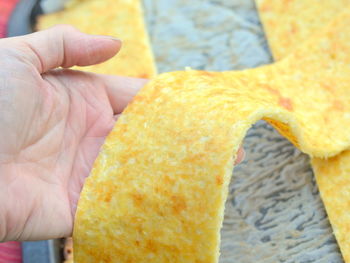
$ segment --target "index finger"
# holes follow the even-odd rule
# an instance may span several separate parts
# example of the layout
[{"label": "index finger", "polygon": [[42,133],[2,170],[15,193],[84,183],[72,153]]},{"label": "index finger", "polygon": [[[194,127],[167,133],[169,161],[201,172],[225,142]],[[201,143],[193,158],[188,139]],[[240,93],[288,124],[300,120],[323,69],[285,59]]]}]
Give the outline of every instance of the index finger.
[{"label": "index finger", "polygon": [[111,106],[113,110],[114,114],[120,114],[132,99],[137,93],[149,80],[145,79],[126,77],[106,75],[98,75],[104,84],[106,88],[106,90]]}]

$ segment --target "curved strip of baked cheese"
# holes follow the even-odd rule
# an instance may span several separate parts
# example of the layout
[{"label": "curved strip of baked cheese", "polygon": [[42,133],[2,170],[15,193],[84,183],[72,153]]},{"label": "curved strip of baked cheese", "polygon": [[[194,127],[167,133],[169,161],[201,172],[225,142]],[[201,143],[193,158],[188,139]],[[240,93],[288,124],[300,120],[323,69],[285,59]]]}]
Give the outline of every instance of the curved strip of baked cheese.
[{"label": "curved strip of baked cheese", "polygon": [[[74,228],[75,262],[132,262],[139,263],[144,262],[209,263],[218,262],[220,234],[226,197],[236,152],[248,129],[259,119],[266,119],[301,150],[313,157],[330,157],[350,148],[350,96],[350,32],[348,28],[350,21],[350,12],[345,12],[324,29],[285,59],[273,65],[239,72],[208,72],[191,70],[161,74],[142,89],[125,111],[108,137],[90,175],[87,179],[79,202]],[[347,259],[350,254],[343,254]]]},{"label": "curved strip of baked cheese", "polygon": [[68,24],[74,26],[83,32],[90,34],[101,35],[109,35],[121,38],[123,44],[121,49],[117,56],[101,64],[84,67],[73,67],[75,69],[97,73],[110,74],[133,77],[146,78],[151,78],[156,74],[156,70],[153,55],[143,17],[142,5],[140,0],[71,0],[66,4],[66,8],[62,11],[41,16],[38,21],[37,28],[41,30],[59,24]]},{"label": "curved strip of baked cheese", "polygon": [[[276,0],[256,0],[257,7],[268,38],[269,44],[275,59],[280,59],[288,55],[301,42],[323,27],[328,23],[347,6],[350,5],[350,0],[326,0],[322,1],[312,0],[307,1],[299,0],[284,1]],[[346,262],[350,262],[350,238],[349,234],[350,220],[350,204],[349,200],[350,192],[350,151],[347,150],[334,157],[327,160],[318,158],[312,158],[311,163],[322,200],[324,204],[338,244]],[[337,88],[333,85],[329,85],[330,90]],[[339,123],[340,127],[343,124]]]},{"label": "curved strip of baked cheese", "polygon": [[256,2],[259,13],[274,59],[278,60],[290,54],[297,47],[307,39],[315,32],[322,30],[322,28],[343,11],[346,6],[350,5],[350,0],[306,0],[289,0],[285,1],[277,0],[255,0]]}]

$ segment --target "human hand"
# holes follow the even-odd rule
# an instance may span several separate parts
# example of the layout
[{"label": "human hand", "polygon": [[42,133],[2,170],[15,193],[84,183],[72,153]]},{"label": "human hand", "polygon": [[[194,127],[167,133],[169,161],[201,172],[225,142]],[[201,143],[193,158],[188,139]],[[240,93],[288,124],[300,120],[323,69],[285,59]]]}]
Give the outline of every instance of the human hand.
[{"label": "human hand", "polygon": [[[116,115],[121,113],[127,104],[141,87],[145,84],[147,80],[101,75],[57,68],[61,67],[68,68],[75,65],[84,66],[99,63],[112,57],[117,53],[121,45],[120,41],[104,36],[94,36],[81,33],[69,26],[59,26],[37,33],[21,37],[0,40],[0,174],[0,241],[13,240],[38,240],[69,236],[72,232],[75,212],[80,193],[85,179],[89,174],[94,161],[105,138],[115,124]],[[242,160],[244,153],[241,148],[238,153],[236,163]]]},{"label": "human hand", "polygon": [[0,40],[0,173],[0,241],[11,240],[33,240],[63,237],[71,234],[76,206],[85,178],[90,172],[92,165],[105,138],[114,125],[115,115],[120,113],[135,94],[146,82],[147,80],[107,76],[64,69],[54,69],[60,66],[67,68],[74,65],[85,66],[99,63],[112,57],[118,52],[121,45],[120,41],[106,36],[94,36],[81,33],[69,26],[59,26],[51,29],[21,37]]}]

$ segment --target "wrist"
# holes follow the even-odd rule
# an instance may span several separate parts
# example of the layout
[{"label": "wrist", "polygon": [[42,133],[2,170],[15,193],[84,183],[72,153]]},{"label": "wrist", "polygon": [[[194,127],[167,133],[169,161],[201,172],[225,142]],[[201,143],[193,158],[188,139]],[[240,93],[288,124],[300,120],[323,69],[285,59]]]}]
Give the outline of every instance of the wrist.
[{"label": "wrist", "polygon": [[7,226],[6,217],[4,209],[3,204],[4,199],[2,197],[0,193],[0,196],[0,229],[0,242],[8,241],[6,240],[7,234]]},{"label": "wrist", "polygon": [[11,226],[9,221],[11,221],[10,218],[11,217],[10,210],[11,205],[16,205],[16,199],[11,193],[10,189],[13,184],[13,164],[8,164],[0,163],[0,242],[10,241],[11,237],[10,236],[10,232]]}]

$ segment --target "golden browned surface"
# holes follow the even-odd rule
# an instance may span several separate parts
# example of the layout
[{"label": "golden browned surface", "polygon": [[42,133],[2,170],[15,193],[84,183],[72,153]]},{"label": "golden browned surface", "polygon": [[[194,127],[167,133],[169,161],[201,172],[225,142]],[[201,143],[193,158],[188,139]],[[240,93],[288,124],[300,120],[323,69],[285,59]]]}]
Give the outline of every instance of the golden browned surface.
[{"label": "golden browned surface", "polygon": [[[300,42],[316,33],[321,28],[330,23],[335,16],[350,4],[350,0],[326,0],[322,1],[312,0],[305,1],[299,0],[279,1],[281,0],[256,0],[259,11],[269,43],[272,52],[275,58],[279,59],[288,55]],[[350,156],[349,151],[346,151],[328,160],[317,158],[312,158],[312,165],[320,192],[323,201],[337,241],[346,262],[350,262],[350,215],[348,211],[350,211]],[[333,81],[335,82],[324,82],[323,86],[328,89],[334,104],[333,108],[343,112],[344,109],[341,102],[335,98],[339,95],[333,93],[337,88],[336,82],[343,82],[344,80],[340,78]],[[333,49],[336,48],[340,49],[344,48],[341,42],[334,42],[333,45],[328,47],[332,59],[337,59],[337,56],[332,57],[335,53]],[[339,128],[346,127],[335,118]],[[347,41],[346,34],[343,34],[342,41]],[[326,125],[323,129],[328,129]],[[324,118],[328,118],[327,114]]]},{"label": "golden browned surface", "polygon": [[350,171],[350,151],[348,150],[332,158],[325,160],[318,158],[312,158],[312,164],[313,168],[324,204],[335,235],[345,261],[346,262],[350,262],[350,239],[349,235],[350,231],[350,177],[349,179]]},{"label": "golden browned surface", "polygon": [[263,23],[270,47],[274,57],[277,60],[282,58],[290,53],[298,46],[310,37],[310,33],[316,32],[328,23],[338,14],[343,11],[346,6],[350,4],[350,0],[267,0],[256,0],[257,5],[262,23]]},{"label": "golden browned surface", "polygon": [[155,75],[156,71],[152,53],[144,23],[140,1],[141,0],[74,0],[69,2],[65,10],[57,13],[42,16],[39,20],[38,29],[43,29],[58,24],[69,24],[74,26],[86,33],[100,35],[108,35],[120,38],[123,43],[122,48],[118,55],[110,60],[101,64],[92,66],[79,68],[81,70],[91,71],[96,73],[111,74],[134,77],[146,78],[150,78]]},{"label": "golden browned surface", "polygon": [[[197,71],[172,72],[160,75],[147,85],[135,98],[125,111],[108,137],[96,162],[91,175],[86,181],[77,210],[74,232],[76,262],[130,262],[140,263],[144,262],[209,263],[218,262],[220,233],[225,199],[236,152],[248,128],[259,119],[266,118],[303,151],[314,157],[331,157],[350,147],[350,136],[347,128],[350,124],[350,32],[348,28],[350,21],[350,12],[346,12],[330,25],[284,60],[274,65],[240,72],[225,72],[221,73]],[[347,261],[350,256],[346,250],[342,252]]]}]

